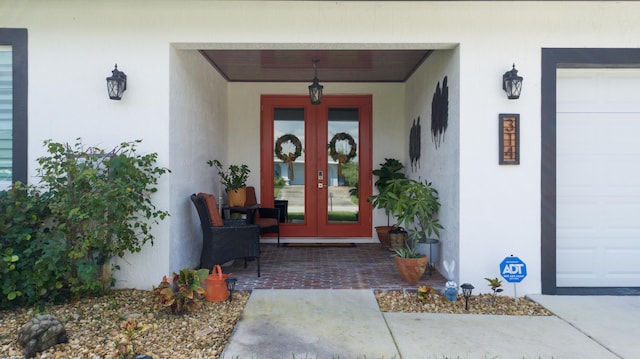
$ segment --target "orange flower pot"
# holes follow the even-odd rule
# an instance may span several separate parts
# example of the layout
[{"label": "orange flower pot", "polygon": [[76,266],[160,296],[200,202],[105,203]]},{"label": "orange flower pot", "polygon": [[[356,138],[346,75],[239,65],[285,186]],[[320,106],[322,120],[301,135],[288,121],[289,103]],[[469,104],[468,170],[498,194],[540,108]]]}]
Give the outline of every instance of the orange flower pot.
[{"label": "orange flower pot", "polygon": [[424,273],[426,269],[428,263],[428,259],[426,255],[419,258],[408,258],[394,257],[395,263],[399,271],[401,278],[406,282],[413,285],[417,284],[420,279]]},{"label": "orange flower pot", "polygon": [[227,196],[230,208],[231,207],[242,207],[245,205],[246,201],[246,188],[240,188],[235,191],[227,191]]}]

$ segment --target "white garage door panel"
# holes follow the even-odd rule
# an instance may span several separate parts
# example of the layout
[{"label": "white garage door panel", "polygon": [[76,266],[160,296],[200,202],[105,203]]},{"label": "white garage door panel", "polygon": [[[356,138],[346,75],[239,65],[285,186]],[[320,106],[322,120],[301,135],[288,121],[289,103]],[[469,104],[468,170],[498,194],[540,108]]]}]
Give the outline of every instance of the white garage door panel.
[{"label": "white garage door panel", "polygon": [[572,69],[558,71],[557,138],[557,189],[556,217],[557,223],[557,287],[581,286],[586,287],[640,287],[640,70],[630,69]]},{"label": "white garage door panel", "polygon": [[640,93],[640,69],[557,69],[557,112],[607,113],[616,112],[640,112],[640,104],[638,100],[638,93]]}]

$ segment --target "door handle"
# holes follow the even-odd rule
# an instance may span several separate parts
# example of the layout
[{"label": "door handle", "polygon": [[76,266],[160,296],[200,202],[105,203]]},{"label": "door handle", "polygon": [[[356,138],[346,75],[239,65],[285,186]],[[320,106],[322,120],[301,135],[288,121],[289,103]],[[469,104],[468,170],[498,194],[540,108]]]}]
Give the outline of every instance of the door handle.
[{"label": "door handle", "polygon": [[318,183],[318,188],[320,189],[324,188],[324,184],[322,183]]}]

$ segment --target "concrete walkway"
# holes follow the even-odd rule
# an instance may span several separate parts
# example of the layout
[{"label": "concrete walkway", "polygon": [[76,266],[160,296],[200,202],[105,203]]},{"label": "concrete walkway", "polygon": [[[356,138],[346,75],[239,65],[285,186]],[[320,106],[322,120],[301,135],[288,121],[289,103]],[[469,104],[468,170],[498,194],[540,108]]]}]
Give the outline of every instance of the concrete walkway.
[{"label": "concrete walkway", "polygon": [[620,358],[632,359],[640,357],[640,296],[562,296],[532,295],[528,296],[551,311],[574,328],[609,350]]},{"label": "concrete walkway", "polygon": [[574,358],[579,359],[640,358],[640,347],[637,343],[637,336],[640,331],[640,297],[593,297],[531,296],[558,316],[540,317],[439,314],[380,313],[372,290],[254,290],[242,316],[223,354],[223,358],[289,359],[375,358],[418,359],[423,358],[446,359],[533,358]]}]

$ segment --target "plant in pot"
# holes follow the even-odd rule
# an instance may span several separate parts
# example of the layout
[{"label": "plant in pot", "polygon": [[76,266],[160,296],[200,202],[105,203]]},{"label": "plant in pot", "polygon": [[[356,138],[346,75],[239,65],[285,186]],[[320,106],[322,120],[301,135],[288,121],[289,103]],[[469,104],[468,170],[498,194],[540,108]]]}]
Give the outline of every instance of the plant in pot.
[{"label": "plant in pot", "polygon": [[220,161],[216,160],[209,160],[207,163],[211,166],[215,166],[218,172],[221,184],[225,186],[230,207],[241,207],[245,205],[246,199],[246,184],[250,171],[250,170],[246,164],[238,165],[229,165],[228,169],[225,170]]},{"label": "plant in pot", "polygon": [[[378,193],[382,193],[387,187],[388,182],[393,179],[401,179],[406,177],[401,171],[404,167],[402,163],[396,159],[390,158],[385,158],[385,162],[380,164],[380,168],[373,170],[372,175],[379,177],[374,184],[378,190]],[[388,219],[387,226],[375,226],[380,243],[387,248],[390,244],[388,234],[391,229],[395,228],[395,226],[390,225],[390,216],[392,207],[392,203],[384,199],[380,199],[378,194],[368,198],[368,202],[372,202],[372,208],[377,208],[384,209]]]},{"label": "plant in pot", "polygon": [[428,263],[427,256],[416,251],[416,244],[422,239],[434,235],[437,239],[443,227],[436,218],[441,206],[437,190],[433,188],[431,183],[426,181],[423,182],[407,178],[390,180],[386,189],[379,197],[391,203],[391,213],[397,217],[398,226],[408,228],[408,241],[404,246],[394,249],[394,260],[399,269],[404,280],[411,284],[416,284],[424,272]]}]

